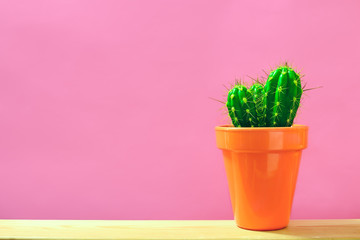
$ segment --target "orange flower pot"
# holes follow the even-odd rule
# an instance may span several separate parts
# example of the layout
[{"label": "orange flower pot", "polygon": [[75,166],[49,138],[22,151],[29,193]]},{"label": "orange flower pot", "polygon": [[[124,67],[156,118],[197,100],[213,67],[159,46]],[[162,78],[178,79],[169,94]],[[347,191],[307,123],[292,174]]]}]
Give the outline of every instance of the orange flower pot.
[{"label": "orange flower pot", "polygon": [[219,126],[215,128],[217,147],[222,150],[223,154],[230,193],[233,211],[236,223],[239,227],[252,230],[274,230],[283,228],[287,226],[289,221],[302,150],[307,147],[308,126],[294,125],[291,127],[237,128],[230,126]]}]

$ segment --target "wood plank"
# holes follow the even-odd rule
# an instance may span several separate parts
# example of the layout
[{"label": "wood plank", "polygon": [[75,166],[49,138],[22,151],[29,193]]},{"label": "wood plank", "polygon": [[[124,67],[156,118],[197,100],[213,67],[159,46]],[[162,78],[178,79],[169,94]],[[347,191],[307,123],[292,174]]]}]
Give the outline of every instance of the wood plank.
[{"label": "wood plank", "polygon": [[121,220],[0,220],[0,239],[97,239],[269,239],[267,240],[277,239],[360,239],[360,219],[354,219],[350,220],[292,220],[287,228],[275,231],[251,231],[238,228],[232,220],[150,220],[146,221],[138,220],[125,221]]}]

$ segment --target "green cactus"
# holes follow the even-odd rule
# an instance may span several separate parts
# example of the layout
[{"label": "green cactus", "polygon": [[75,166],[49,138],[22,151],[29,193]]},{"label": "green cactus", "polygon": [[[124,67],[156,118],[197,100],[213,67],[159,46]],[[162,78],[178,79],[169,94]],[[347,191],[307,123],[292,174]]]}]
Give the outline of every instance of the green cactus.
[{"label": "green cactus", "polygon": [[255,105],[257,120],[257,127],[262,127],[266,126],[265,119],[265,111],[263,97],[264,93],[264,89],[262,84],[258,82],[256,82],[250,87],[250,91],[252,95],[253,101]]},{"label": "green cactus", "polygon": [[292,125],[298,109],[303,91],[299,74],[295,72],[292,68],[285,64],[285,66],[280,66],[269,74],[265,87],[259,82],[254,83],[249,89],[243,84],[238,83],[229,91],[226,105],[232,122],[235,127],[288,127]]},{"label": "green cactus", "polygon": [[301,96],[303,91],[302,89],[300,77],[294,70],[285,64],[285,65],[278,68],[270,73],[264,88],[264,104],[266,115],[265,120],[266,126],[271,127],[288,127],[292,125],[298,108],[300,103]]},{"label": "green cactus", "polygon": [[229,91],[227,100],[226,105],[228,109],[230,117],[235,127],[254,127],[258,125],[257,115],[254,102],[252,93],[247,89],[245,85],[237,84]]}]

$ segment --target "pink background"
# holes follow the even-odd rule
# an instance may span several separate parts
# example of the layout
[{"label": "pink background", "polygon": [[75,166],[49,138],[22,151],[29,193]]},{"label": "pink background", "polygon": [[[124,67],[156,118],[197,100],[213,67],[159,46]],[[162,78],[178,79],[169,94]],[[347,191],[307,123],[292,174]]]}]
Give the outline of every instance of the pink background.
[{"label": "pink background", "polygon": [[222,99],[226,91],[222,84],[231,84],[236,77],[257,76],[286,59],[303,71],[308,87],[324,86],[323,88],[307,92],[296,122],[310,126],[309,146],[303,155],[291,218],[360,218],[359,102],[360,38],[360,1],[161,1],[0,1],[0,218],[77,219],[232,219],[232,213],[221,152],[215,146],[214,126],[228,122],[221,105],[208,97]]}]

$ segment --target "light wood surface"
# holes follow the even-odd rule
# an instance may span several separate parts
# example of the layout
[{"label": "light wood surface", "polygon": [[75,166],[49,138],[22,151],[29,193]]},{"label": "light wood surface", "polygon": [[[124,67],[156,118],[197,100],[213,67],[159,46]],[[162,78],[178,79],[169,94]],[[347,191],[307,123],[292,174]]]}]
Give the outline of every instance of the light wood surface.
[{"label": "light wood surface", "polygon": [[145,221],[133,220],[129,221],[117,220],[0,220],[0,239],[104,239],[214,239],[266,239],[270,240],[275,239],[360,239],[360,219],[354,219],[350,220],[292,220],[287,228],[275,231],[251,231],[238,228],[232,220],[153,220]]}]

